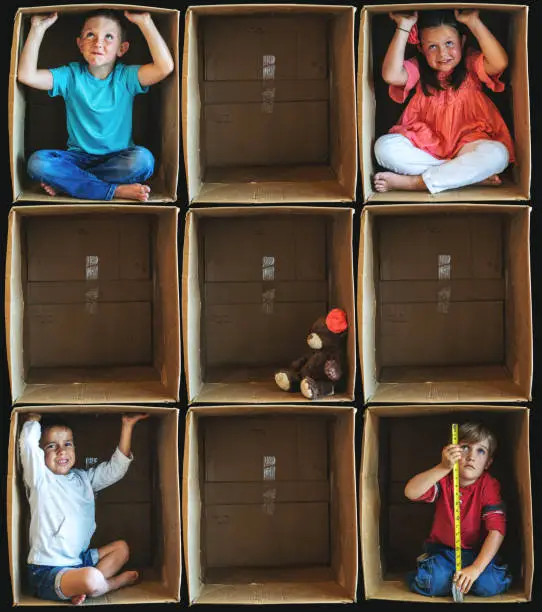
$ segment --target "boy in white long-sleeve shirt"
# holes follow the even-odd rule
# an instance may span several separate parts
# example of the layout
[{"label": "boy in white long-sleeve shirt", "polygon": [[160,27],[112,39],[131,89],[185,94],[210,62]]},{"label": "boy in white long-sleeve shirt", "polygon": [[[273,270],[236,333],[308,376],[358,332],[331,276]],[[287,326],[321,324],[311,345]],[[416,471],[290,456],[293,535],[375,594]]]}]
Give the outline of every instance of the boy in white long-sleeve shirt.
[{"label": "boy in white long-sleeve shirt", "polygon": [[96,549],[89,549],[90,540],[96,529],[94,493],[115,483],[125,475],[132,460],[131,445],[133,427],[140,420],[146,418],[147,414],[123,415],[119,444],[109,461],[101,463],[87,470],[75,468],[75,446],[71,429],[58,421],[42,429],[39,414],[29,413],[19,438],[19,448],[31,514],[29,538],[30,550],[27,560],[30,584],[37,597],[50,600],[69,600],[77,606],[88,597],[95,597],[133,583],[138,579],[138,571],[126,571],[118,573],[128,560],[129,550],[127,543],[119,540]]}]

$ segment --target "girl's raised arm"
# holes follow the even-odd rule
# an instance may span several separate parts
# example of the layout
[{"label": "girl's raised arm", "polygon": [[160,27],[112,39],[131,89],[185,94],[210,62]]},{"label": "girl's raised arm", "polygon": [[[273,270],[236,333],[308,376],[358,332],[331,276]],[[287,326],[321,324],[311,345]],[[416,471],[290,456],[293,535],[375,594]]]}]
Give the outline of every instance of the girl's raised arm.
[{"label": "girl's raised arm", "polygon": [[407,84],[408,74],[404,67],[405,51],[409,35],[411,29],[417,21],[418,15],[416,10],[413,15],[408,15],[400,13],[389,13],[390,18],[396,23],[396,30],[388,48],[383,62],[382,71],[382,76],[385,82],[390,85],[401,86]]},{"label": "girl's raised arm", "polygon": [[488,75],[493,75],[502,73],[506,68],[508,64],[508,57],[504,49],[485,24],[481,21],[478,10],[462,10],[454,9],[456,19],[468,27],[479,43],[484,59],[484,69]]}]

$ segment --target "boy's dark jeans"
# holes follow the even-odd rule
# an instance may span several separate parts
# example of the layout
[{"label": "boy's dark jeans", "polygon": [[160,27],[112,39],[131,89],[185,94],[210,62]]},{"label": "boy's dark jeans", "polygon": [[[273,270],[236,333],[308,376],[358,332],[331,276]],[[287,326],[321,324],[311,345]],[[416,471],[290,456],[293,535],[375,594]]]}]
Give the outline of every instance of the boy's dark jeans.
[{"label": "boy's dark jeans", "polygon": [[59,192],[64,193],[76,198],[94,200],[112,200],[117,185],[139,183],[144,181],[151,176],[154,170],[154,158],[151,152],[143,147],[136,146],[106,155],[92,155],[81,151],[69,150],[39,150],[32,154],[28,161],[28,173],[33,180],[43,182]]},{"label": "boy's dark jeans", "polygon": [[[451,592],[453,577],[455,573],[455,552],[453,548],[427,542],[424,546],[424,555],[418,559],[417,570],[410,572],[407,576],[407,582],[410,589],[415,592],[428,596],[450,596]],[[507,570],[507,565],[499,565],[496,556],[472,585],[469,594],[488,597],[504,593],[509,587],[513,578]],[[462,553],[462,567],[471,566],[479,552],[463,548]]]}]

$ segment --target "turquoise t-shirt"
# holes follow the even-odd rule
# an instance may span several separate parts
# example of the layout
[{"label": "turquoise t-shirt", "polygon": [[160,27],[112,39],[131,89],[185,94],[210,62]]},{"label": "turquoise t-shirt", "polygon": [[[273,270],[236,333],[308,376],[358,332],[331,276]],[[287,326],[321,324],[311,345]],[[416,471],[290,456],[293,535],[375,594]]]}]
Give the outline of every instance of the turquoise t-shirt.
[{"label": "turquoise t-shirt", "polygon": [[132,113],[134,96],[141,93],[146,93],[149,88],[141,86],[138,79],[138,65],[126,65],[118,62],[107,78],[102,80],[93,76],[84,62],[74,62],[51,70],[53,77],[53,86],[49,93],[51,97],[60,96],[64,97],[66,108],[68,139],[67,148],[97,155],[109,154],[133,146],[132,133]]}]

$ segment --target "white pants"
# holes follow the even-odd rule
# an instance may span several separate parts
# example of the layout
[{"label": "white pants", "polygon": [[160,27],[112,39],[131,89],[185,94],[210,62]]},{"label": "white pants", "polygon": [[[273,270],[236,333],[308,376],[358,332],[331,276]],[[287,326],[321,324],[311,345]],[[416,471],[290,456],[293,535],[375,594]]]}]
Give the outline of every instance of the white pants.
[{"label": "white pants", "polygon": [[409,139],[400,134],[387,134],[377,139],[374,146],[375,156],[380,165],[396,173],[404,175],[420,175],[428,189],[432,194],[481,182],[493,175],[501,173],[507,166],[509,161],[509,154],[505,145],[498,141],[486,140],[478,140],[467,144],[462,147],[455,158],[448,160],[441,160],[414,146]]}]

